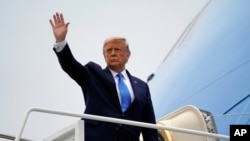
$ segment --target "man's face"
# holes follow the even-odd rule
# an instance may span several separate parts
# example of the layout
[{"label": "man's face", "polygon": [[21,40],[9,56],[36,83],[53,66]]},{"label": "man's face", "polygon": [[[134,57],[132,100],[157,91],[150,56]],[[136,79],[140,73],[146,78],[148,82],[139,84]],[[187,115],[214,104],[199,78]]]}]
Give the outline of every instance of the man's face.
[{"label": "man's face", "polygon": [[124,41],[122,40],[115,40],[108,42],[104,47],[103,51],[104,57],[108,67],[113,70],[117,72],[119,72],[125,69],[125,65],[127,62],[129,58],[130,54],[126,48],[126,45]]}]

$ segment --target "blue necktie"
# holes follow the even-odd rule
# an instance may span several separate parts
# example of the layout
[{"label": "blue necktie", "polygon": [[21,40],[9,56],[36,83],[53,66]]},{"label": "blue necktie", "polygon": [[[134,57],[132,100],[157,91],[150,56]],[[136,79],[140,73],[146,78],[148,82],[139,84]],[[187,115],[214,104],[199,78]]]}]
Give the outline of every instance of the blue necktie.
[{"label": "blue necktie", "polygon": [[129,91],[126,85],[123,80],[123,75],[120,73],[117,74],[118,78],[118,85],[120,93],[121,99],[121,107],[123,112],[126,111],[126,110],[129,106],[131,102],[131,99]]}]

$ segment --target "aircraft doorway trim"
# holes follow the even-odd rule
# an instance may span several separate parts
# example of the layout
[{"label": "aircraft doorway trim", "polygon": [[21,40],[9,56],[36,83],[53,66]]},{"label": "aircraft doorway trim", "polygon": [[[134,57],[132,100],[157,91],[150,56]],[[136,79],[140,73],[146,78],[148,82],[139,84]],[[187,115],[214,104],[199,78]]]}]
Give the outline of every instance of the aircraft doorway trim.
[{"label": "aircraft doorway trim", "polygon": [[[194,130],[203,131],[211,133],[216,133],[217,131],[214,120],[210,112],[204,110],[200,110],[194,106],[192,105],[188,105],[159,119],[157,122],[158,125],[169,126],[190,129]],[[158,130],[160,141],[184,141],[188,140],[197,141],[218,141],[218,139],[201,136],[187,134],[164,130]]]}]

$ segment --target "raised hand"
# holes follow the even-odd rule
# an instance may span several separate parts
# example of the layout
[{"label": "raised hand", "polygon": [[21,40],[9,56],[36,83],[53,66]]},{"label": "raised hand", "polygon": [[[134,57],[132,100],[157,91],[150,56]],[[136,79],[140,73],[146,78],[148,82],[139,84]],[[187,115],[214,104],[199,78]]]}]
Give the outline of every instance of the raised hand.
[{"label": "raised hand", "polygon": [[52,27],[53,31],[56,41],[56,43],[64,41],[66,37],[68,29],[69,22],[65,23],[64,20],[63,14],[55,13],[53,16],[53,20],[55,21],[50,20],[52,19],[49,20]]}]

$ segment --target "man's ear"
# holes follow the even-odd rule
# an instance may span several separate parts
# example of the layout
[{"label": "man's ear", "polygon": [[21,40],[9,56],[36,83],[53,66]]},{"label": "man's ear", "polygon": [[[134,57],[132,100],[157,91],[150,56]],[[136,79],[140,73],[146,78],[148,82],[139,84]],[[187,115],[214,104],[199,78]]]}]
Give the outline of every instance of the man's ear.
[{"label": "man's ear", "polygon": [[130,57],[130,53],[128,51],[126,54],[127,58],[127,63]]}]

